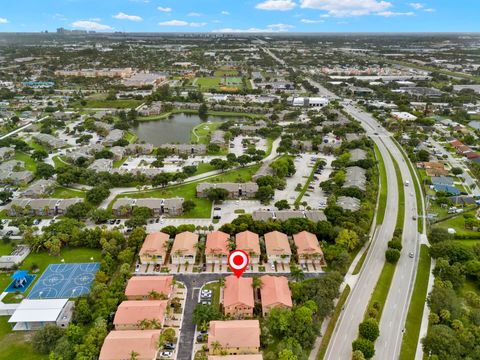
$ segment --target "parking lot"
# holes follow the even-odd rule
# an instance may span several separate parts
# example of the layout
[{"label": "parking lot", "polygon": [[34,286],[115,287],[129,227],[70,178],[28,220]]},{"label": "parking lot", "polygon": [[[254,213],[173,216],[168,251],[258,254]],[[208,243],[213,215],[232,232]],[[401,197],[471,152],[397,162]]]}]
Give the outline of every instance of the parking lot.
[{"label": "parking lot", "polygon": [[266,139],[258,137],[238,136],[231,140],[230,143],[230,147],[229,152],[235,154],[236,156],[240,156],[244,154],[246,149],[248,149],[248,145],[244,147],[243,142],[243,140],[250,140],[250,142],[254,144],[256,149],[258,150],[262,150],[266,151],[267,149],[267,143]]},{"label": "parking lot", "polygon": [[298,184],[304,185],[308,178],[313,168],[314,160],[312,163],[312,158],[317,158],[318,156],[314,154],[305,154],[305,153],[297,156],[294,161],[296,170],[296,173],[291,177],[286,179],[286,186],[284,190],[275,190],[274,200],[273,201],[274,203],[280,200],[286,200],[292,205],[299,194],[299,192],[295,190]]},{"label": "parking lot", "polygon": [[321,172],[315,173],[312,181],[309,186],[309,188],[302,199],[302,201],[306,201],[308,205],[313,209],[322,209],[326,207],[328,196],[320,187],[321,183],[329,179],[329,177],[333,170],[331,166],[332,161],[335,160],[335,157],[331,155],[322,155],[321,158],[326,160],[327,163]]}]

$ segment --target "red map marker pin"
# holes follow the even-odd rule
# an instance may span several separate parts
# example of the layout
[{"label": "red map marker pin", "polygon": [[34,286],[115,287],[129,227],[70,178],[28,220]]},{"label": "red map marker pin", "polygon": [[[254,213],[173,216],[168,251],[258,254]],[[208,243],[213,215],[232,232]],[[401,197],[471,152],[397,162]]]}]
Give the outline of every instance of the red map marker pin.
[{"label": "red map marker pin", "polygon": [[238,278],[240,278],[247,267],[249,263],[249,257],[247,253],[245,251],[241,250],[237,250],[230,252],[230,253],[228,257],[228,264],[230,268],[236,276]]}]

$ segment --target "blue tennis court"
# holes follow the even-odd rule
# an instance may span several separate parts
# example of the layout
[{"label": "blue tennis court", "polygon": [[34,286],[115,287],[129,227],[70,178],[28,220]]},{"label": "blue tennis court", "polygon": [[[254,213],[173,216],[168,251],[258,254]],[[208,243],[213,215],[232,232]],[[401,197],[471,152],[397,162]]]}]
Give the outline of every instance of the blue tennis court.
[{"label": "blue tennis court", "polygon": [[89,293],[91,285],[100,266],[100,263],[75,263],[71,264],[50,264],[45,271],[34,285],[27,298],[30,299],[43,299],[66,298],[78,297]]}]

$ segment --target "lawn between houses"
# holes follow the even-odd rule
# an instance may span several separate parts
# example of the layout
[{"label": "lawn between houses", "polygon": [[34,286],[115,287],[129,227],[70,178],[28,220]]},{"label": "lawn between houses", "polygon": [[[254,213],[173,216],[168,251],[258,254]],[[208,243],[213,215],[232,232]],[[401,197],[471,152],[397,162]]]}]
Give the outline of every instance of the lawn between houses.
[{"label": "lawn between houses", "polygon": [[197,206],[192,210],[183,214],[180,218],[211,218],[212,202],[205,198],[197,198],[196,193],[196,187],[199,183],[206,182],[212,183],[229,182],[246,182],[251,181],[252,177],[258,170],[261,165],[257,164],[252,166],[228,171],[222,174],[196,181],[175,185],[144,191],[120,194],[110,203],[108,208],[111,209],[115,201],[119,198],[151,198],[169,198],[180,197],[185,199],[183,200],[192,200]]}]

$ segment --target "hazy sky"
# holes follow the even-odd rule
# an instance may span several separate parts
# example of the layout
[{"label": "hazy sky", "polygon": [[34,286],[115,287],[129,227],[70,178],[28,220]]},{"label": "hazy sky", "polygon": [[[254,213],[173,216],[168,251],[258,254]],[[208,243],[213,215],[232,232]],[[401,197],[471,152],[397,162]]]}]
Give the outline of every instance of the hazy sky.
[{"label": "hazy sky", "polygon": [[150,31],[154,32],[175,31],[196,31],[201,32],[224,31],[236,32],[245,31],[291,32],[354,31],[445,31],[449,32],[462,31],[471,32],[480,31],[480,0],[430,0],[423,2],[400,0],[151,0],[20,0],[14,1],[2,0],[0,10],[0,31],[53,31],[59,27],[88,30],[105,31]]}]

